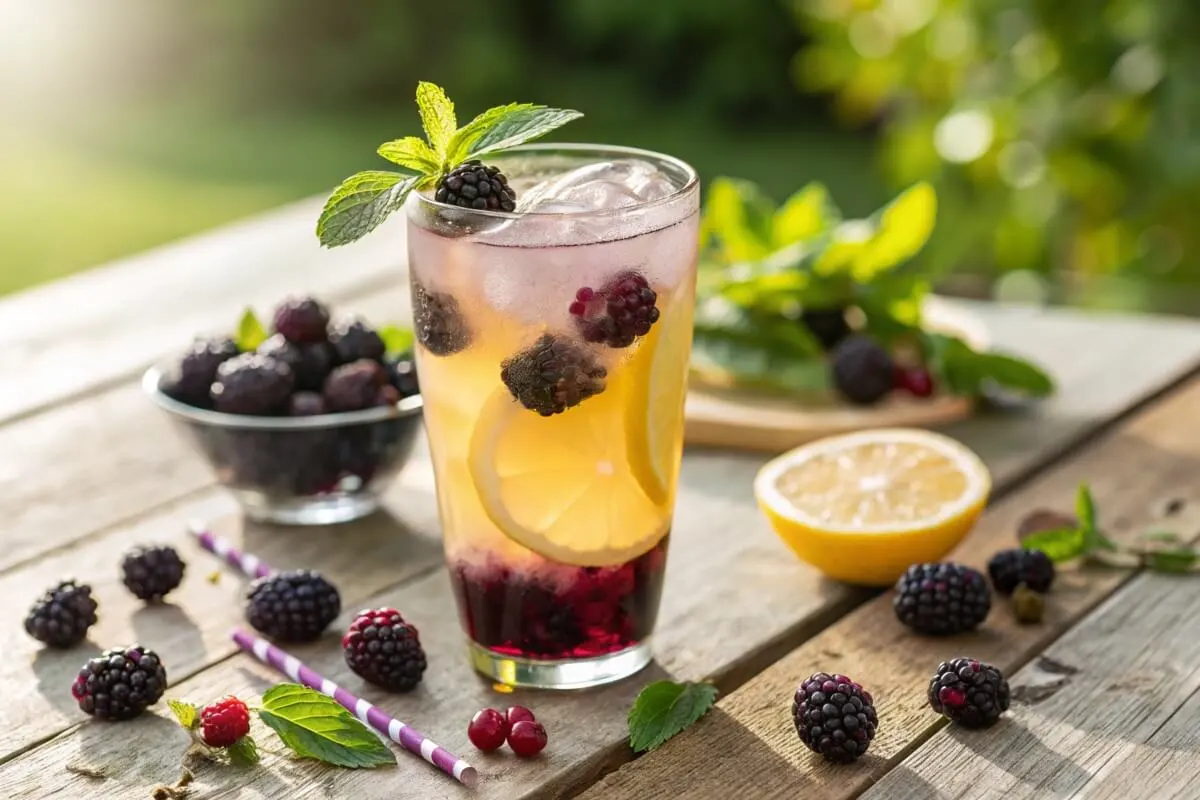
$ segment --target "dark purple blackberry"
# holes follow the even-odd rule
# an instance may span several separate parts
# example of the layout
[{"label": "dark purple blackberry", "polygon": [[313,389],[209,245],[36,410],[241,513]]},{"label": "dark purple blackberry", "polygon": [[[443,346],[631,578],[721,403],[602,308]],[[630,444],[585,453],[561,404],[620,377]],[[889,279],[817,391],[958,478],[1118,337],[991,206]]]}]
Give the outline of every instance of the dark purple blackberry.
[{"label": "dark purple blackberry", "polygon": [[1002,594],[1009,595],[1013,593],[1019,584],[1023,583],[1031,590],[1043,593],[1049,590],[1055,577],[1055,567],[1050,558],[1042,551],[1023,549],[1009,549],[997,553],[988,561],[988,573],[996,590]]},{"label": "dark purple blackberry", "polygon": [[147,602],[159,602],[168,593],[179,586],[182,581],[186,566],[173,547],[167,546],[138,546],[126,553],[121,564],[122,578],[124,585],[138,598]]},{"label": "dark purple blackberry", "polygon": [[386,351],[386,345],[377,332],[360,320],[342,320],[337,323],[330,333],[330,340],[340,364],[345,364],[364,359],[382,362]]},{"label": "dark purple blackberry", "polygon": [[846,318],[846,309],[842,307],[804,309],[801,313],[800,320],[826,351],[832,350],[853,332]]},{"label": "dark purple blackberry", "polygon": [[456,299],[448,294],[428,291],[414,279],[411,284],[414,330],[417,341],[431,354],[442,357],[452,355],[465,349],[471,344],[472,334]]},{"label": "dark purple blackberry", "polygon": [[835,763],[850,763],[866,753],[876,732],[878,720],[870,693],[846,676],[816,673],[800,684],[795,694],[792,707],[793,721],[801,741],[812,751]]},{"label": "dark purple blackberry", "polygon": [[863,335],[854,335],[842,341],[831,353],[831,373],[834,385],[840,395],[850,402],[859,405],[870,405],[879,401],[894,388],[896,371],[893,359],[883,347],[871,338]]},{"label": "dark purple blackberry", "polygon": [[24,621],[25,630],[32,637],[52,647],[68,648],[84,640],[90,627],[97,622],[97,602],[91,597],[91,586],[67,579],[50,588],[33,604]]},{"label": "dark purple blackberry", "polygon": [[897,582],[893,608],[900,621],[917,632],[929,635],[952,635],[972,630],[984,621],[990,610],[991,594],[984,576],[972,568],[952,563],[929,563],[910,566]]},{"label": "dark purple blackberry", "polygon": [[378,361],[364,359],[335,368],[326,381],[323,393],[326,408],[331,412],[346,412],[359,410],[379,405],[380,391],[389,384],[386,371]]},{"label": "dark purple blackberry", "polygon": [[967,728],[985,728],[994,725],[1010,705],[1010,687],[1000,670],[992,665],[969,658],[958,658],[940,664],[930,682],[928,690],[929,702],[934,711]]},{"label": "dark purple blackberry", "polygon": [[420,681],[427,665],[425,654],[420,643],[417,628],[405,622],[399,611],[389,608],[360,611],[341,640],[344,656],[349,667],[366,681],[394,692],[408,692],[415,688]]},{"label": "dark purple blackberry", "polygon": [[586,341],[605,344],[614,348],[626,348],[638,337],[647,334],[661,314],[656,306],[657,296],[641,273],[628,271],[615,276],[598,291],[586,286],[578,290],[569,310],[581,335]]},{"label": "dark purple blackberry", "polygon": [[399,391],[402,397],[409,397],[421,394],[415,362],[410,358],[402,357],[389,361],[386,365],[390,383]]},{"label": "dark purple blackberry", "polygon": [[484,166],[477,158],[461,163],[445,175],[437,182],[434,198],[439,202],[479,210],[497,210],[512,212],[515,208],[515,191],[509,187],[507,179],[497,166]]},{"label": "dark purple blackberry", "polygon": [[288,400],[287,412],[288,416],[315,416],[327,413],[326,404],[321,393],[309,391],[302,391],[294,393]]},{"label": "dark purple blackberry", "polygon": [[292,370],[296,389],[301,390],[319,390],[335,364],[335,354],[329,342],[319,342],[298,344],[289,341],[281,334],[274,334],[262,343],[257,349],[258,353],[287,363]]},{"label": "dark purple blackberry", "polygon": [[251,415],[272,415],[283,408],[294,386],[293,372],[286,363],[273,358],[257,354],[245,353],[221,364],[211,390],[211,396],[217,410],[224,413]]},{"label": "dark purple blackberry", "polygon": [[310,641],[316,639],[338,615],[341,609],[340,596],[336,588],[317,572],[306,570],[281,571],[255,580],[247,590],[246,618],[250,625],[268,637],[281,641]]},{"label": "dark purple blackberry", "polygon": [[160,699],[167,685],[167,676],[161,660],[155,652],[135,644],[131,646],[111,649],[87,661],[72,684],[72,693],[81,710],[100,719],[111,720],[125,720],[134,718]]},{"label": "dark purple blackberry", "polygon": [[193,406],[207,408],[210,404],[209,391],[216,377],[218,367],[224,362],[238,355],[238,347],[231,338],[215,339],[197,339],[181,357],[178,363],[163,379],[162,391],[170,397]]},{"label": "dark purple blackberry", "polygon": [[603,391],[605,387],[606,371],[587,350],[570,340],[544,333],[532,346],[503,362],[501,366],[501,378],[513,396],[527,408],[545,417],[560,413]]},{"label": "dark purple blackberry", "polygon": [[273,328],[290,342],[299,343],[320,342],[326,340],[329,315],[328,309],[313,297],[291,297],[286,299],[275,309],[273,317]]}]

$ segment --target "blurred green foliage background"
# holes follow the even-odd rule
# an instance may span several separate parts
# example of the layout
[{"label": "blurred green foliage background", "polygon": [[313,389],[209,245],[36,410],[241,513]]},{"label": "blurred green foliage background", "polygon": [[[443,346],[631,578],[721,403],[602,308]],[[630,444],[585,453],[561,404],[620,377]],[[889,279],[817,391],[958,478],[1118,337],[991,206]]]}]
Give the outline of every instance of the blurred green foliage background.
[{"label": "blurred green foliage background", "polygon": [[443,84],[466,116],[503,101],[531,101],[577,108],[588,114],[561,136],[662,149],[693,162],[707,180],[726,174],[752,180],[779,200],[809,180],[823,181],[847,214],[864,214],[919,178],[933,181],[941,197],[939,226],[923,258],[945,290],[981,296],[1190,312],[1200,311],[1200,234],[1190,215],[1200,204],[1200,50],[1189,40],[1200,27],[1200,5],[1191,0],[463,0],[452,2],[295,0],[0,0],[13,8],[0,35],[0,173],[0,293],[12,291],[330,188],[348,172],[379,165],[372,152],[379,142],[418,130],[411,92],[419,77]]}]

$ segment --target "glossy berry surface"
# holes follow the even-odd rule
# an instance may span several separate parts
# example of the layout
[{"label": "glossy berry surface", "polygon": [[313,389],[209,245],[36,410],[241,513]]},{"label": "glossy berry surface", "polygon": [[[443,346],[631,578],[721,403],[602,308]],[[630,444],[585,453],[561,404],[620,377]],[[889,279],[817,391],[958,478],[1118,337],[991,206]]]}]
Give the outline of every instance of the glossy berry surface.
[{"label": "glossy berry surface", "polygon": [[52,647],[67,648],[85,640],[89,628],[97,622],[97,601],[91,596],[91,586],[70,579],[62,581],[49,589],[34,603],[24,622],[25,631],[34,638]]},{"label": "glossy berry surface", "polygon": [[793,699],[792,712],[794,725],[801,741],[812,751],[835,763],[846,763],[854,761],[866,752],[876,733],[878,718],[871,694],[847,676],[838,674],[815,673],[799,685]]},{"label": "glossy berry surface", "polygon": [[506,719],[509,726],[515,725],[517,722],[524,721],[532,722],[536,721],[534,714],[527,708],[520,706],[513,706],[506,709]]},{"label": "glossy berry surface", "polygon": [[342,639],[345,660],[354,672],[369,682],[392,691],[401,692],[412,691],[420,681],[427,665],[426,656],[420,643],[418,629],[406,622],[397,609],[389,608],[361,610]]},{"label": "glossy berry surface", "polygon": [[544,727],[539,722],[521,721],[512,726],[508,738],[509,746],[518,757],[527,758],[535,756],[545,748],[548,738]]},{"label": "glossy berry surface", "polygon": [[930,681],[927,694],[931,708],[957,724],[970,728],[985,728],[995,724],[1010,705],[1010,687],[1000,670],[993,665],[971,658],[964,657],[941,663]]},{"label": "glossy berry surface", "polygon": [[468,726],[468,737],[474,746],[483,751],[488,752],[498,749],[505,743],[509,733],[509,726],[504,716],[497,710],[490,708],[485,708],[477,712],[472,718]]},{"label": "glossy berry surface", "polygon": [[657,296],[644,276],[635,272],[624,272],[612,279],[598,290],[588,287],[579,288],[569,310],[581,335],[586,341],[605,344],[613,348],[629,347],[637,337],[647,334],[661,314],[656,306]]},{"label": "glossy berry surface", "polygon": [[325,341],[329,315],[328,309],[313,297],[292,297],[284,300],[275,310],[273,316],[273,328],[290,342],[303,343]]},{"label": "glossy berry surface", "polygon": [[931,374],[923,368],[897,368],[896,386],[914,396],[921,398],[929,398],[934,392],[934,384]]},{"label": "glossy berry surface", "polygon": [[229,747],[249,732],[250,726],[249,709],[243,701],[231,696],[206,706],[201,712],[201,735],[204,742],[211,747]]}]

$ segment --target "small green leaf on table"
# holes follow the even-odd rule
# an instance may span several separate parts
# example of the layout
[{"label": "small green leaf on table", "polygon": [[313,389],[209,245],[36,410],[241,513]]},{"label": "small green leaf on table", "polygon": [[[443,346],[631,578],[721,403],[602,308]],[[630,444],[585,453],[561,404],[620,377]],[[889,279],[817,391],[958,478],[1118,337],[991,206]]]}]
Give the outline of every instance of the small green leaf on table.
[{"label": "small green leaf on table", "polygon": [[254,309],[247,307],[243,313],[238,324],[235,338],[235,342],[240,352],[252,352],[268,338],[268,332],[253,310]]},{"label": "small green leaf on table", "polygon": [[1076,517],[1079,522],[1079,528],[1083,533],[1086,552],[1104,550],[1112,552],[1118,551],[1118,546],[1101,532],[1098,526],[1095,503],[1089,487],[1085,482],[1078,487],[1076,501]]},{"label": "small green leaf on table", "polygon": [[715,686],[705,683],[680,683],[665,680],[652,683],[642,690],[629,713],[628,721],[631,747],[636,753],[652,750],[692,725],[707,713],[715,702],[718,692]]},{"label": "small green leaf on table", "polygon": [[260,762],[260,756],[254,739],[248,734],[243,736],[227,749],[228,754],[232,763],[242,766],[252,766]]},{"label": "small green leaf on table", "polygon": [[259,715],[263,722],[274,730],[283,742],[300,757],[313,758],[338,766],[350,768],[369,768],[396,764],[395,754],[378,736],[334,700],[309,688],[290,683],[280,683],[265,693]]},{"label": "small green leaf on table", "polygon": [[190,731],[199,727],[200,723],[200,709],[195,705],[182,700],[172,699],[168,701],[168,706],[182,727]]},{"label": "small green leaf on table", "polygon": [[1143,555],[1143,564],[1154,571],[1170,573],[1192,573],[1200,560],[1200,553],[1191,548],[1175,548],[1164,550],[1148,552]]},{"label": "small green leaf on table", "polygon": [[411,351],[415,339],[413,331],[408,328],[396,325],[388,325],[379,329],[378,333],[385,345],[385,349],[388,356],[397,356]]},{"label": "small green leaf on table", "polygon": [[1021,542],[1023,548],[1042,551],[1052,561],[1058,563],[1070,561],[1085,555],[1088,551],[1084,534],[1081,528],[1065,527],[1034,532],[1024,537]]}]

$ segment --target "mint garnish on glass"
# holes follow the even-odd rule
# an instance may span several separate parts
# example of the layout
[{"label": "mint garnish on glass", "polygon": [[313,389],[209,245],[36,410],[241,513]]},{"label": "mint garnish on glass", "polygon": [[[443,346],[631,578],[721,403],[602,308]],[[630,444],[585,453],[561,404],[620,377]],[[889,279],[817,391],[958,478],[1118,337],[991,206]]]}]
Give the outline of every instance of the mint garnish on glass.
[{"label": "mint garnish on glass", "polygon": [[429,189],[443,181],[451,171],[467,162],[534,140],[581,116],[581,112],[527,103],[515,103],[491,108],[481,113],[464,126],[458,127],[454,105],[440,86],[422,81],[417,85],[416,98],[426,139],[410,136],[385,143],[378,148],[379,155],[398,166],[402,171],[373,170],[356,173],[342,182],[327,200],[317,224],[317,236],[323,246],[334,247],[355,241],[371,231],[402,206],[411,191]]}]

